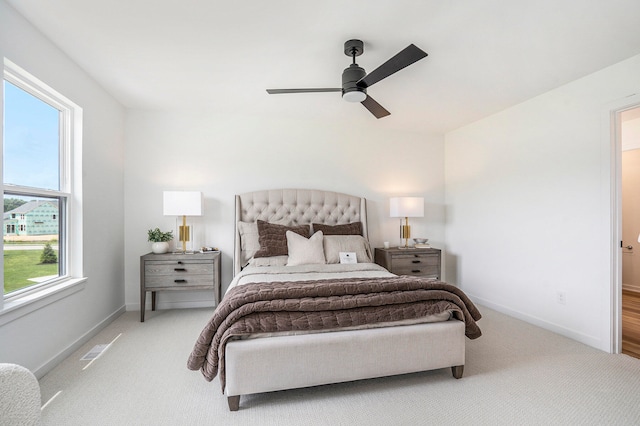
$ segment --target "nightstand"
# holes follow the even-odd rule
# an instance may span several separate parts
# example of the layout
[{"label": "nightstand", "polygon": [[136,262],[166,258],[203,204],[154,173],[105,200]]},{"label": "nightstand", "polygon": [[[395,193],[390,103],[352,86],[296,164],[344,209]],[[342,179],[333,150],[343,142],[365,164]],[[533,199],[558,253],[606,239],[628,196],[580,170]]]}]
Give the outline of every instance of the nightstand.
[{"label": "nightstand", "polygon": [[144,322],[147,290],[151,292],[152,300],[152,311],[156,309],[156,291],[177,291],[210,289],[214,291],[215,304],[218,304],[221,298],[220,275],[220,251],[190,254],[156,254],[150,253],[140,257],[140,300],[141,322]]},{"label": "nightstand", "polygon": [[406,249],[392,248],[387,249],[383,248],[375,248],[375,262],[396,275],[410,275],[424,277],[439,280],[441,279],[441,250],[433,248],[410,248]]}]

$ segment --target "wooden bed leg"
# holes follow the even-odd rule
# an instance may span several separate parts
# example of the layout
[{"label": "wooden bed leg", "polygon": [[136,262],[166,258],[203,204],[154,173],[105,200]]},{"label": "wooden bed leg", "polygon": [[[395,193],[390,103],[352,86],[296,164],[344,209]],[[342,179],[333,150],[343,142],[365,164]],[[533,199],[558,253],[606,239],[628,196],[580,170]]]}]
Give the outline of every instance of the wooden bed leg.
[{"label": "wooden bed leg", "polygon": [[463,378],[462,377],[463,375],[464,365],[459,365],[457,366],[452,366],[451,368],[453,377],[457,379]]},{"label": "wooden bed leg", "polygon": [[240,395],[235,395],[237,396],[229,396],[228,399],[229,410],[232,411],[239,411]]}]

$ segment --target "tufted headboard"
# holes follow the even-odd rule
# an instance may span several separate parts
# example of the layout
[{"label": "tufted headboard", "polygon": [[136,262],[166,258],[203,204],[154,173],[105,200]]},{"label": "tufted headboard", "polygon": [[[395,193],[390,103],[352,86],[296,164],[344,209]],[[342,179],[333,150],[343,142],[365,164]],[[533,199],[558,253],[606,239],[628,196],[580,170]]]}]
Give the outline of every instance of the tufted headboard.
[{"label": "tufted headboard", "polygon": [[265,190],[236,195],[235,200],[235,218],[234,275],[241,271],[241,253],[240,234],[238,228],[238,221],[254,222],[258,219],[271,222],[275,222],[287,219],[291,221],[291,225],[298,225],[316,223],[332,225],[343,224],[360,221],[363,225],[363,236],[368,239],[366,200],[363,198],[335,192],[303,189],[280,189],[276,190]]}]

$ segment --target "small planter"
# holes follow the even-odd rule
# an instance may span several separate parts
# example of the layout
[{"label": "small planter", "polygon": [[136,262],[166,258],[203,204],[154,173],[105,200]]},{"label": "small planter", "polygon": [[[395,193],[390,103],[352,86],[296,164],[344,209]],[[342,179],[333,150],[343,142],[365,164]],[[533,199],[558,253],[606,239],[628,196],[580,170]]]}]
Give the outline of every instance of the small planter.
[{"label": "small planter", "polygon": [[169,250],[169,243],[167,242],[156,242],[152,243],[151,248],[152,252],[156,254],[163,254],[168,252]]}]

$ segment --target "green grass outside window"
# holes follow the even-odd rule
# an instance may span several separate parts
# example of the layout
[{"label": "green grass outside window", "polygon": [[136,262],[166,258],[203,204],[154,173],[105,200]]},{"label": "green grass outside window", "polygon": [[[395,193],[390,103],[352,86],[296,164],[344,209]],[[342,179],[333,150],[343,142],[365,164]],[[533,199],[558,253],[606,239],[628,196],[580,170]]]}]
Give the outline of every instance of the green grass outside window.
[{"label": "green grass outside window", "polygon": [[[4,294],[36,284],[35,282],[28,280],[35,278],[54,275],[58,275],[58,264],[41,264],[40,259],[43,250],[6,250],[4,253]],[[56,256],[59,251],[56,250]]]}]

